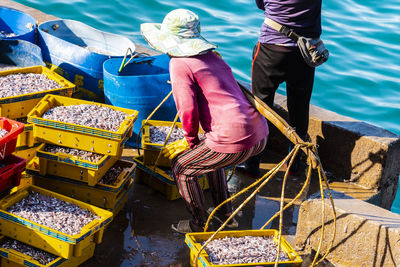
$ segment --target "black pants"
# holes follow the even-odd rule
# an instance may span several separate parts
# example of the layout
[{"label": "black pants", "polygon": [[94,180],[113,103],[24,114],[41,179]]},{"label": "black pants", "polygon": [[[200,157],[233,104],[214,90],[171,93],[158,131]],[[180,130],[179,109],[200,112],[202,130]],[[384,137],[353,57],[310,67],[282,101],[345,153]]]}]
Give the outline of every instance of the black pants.
[{"label": "black pants", "polygon": [[307,65],[302,57],[298,47],[287,47],[257,43],[254,48],[253,55],[252,80],[252,92],[269,106],[273,106],[275,92],[281,83],[286,82],[287,105],[289,120],[289,125],[295,128],[296,132],[301,138],[305,138],[308,130],[309,116],[309,105],[313,86],[315,69]]}]

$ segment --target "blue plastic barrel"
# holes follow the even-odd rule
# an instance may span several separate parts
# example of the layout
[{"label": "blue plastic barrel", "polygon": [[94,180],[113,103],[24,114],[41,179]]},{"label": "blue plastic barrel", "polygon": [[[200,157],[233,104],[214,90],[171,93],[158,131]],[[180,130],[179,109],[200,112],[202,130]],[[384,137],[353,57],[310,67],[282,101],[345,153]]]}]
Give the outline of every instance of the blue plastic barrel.
[{"label": "blue plastic barrel", "polygon": [[103,64],[105,60],[124,56],[128,48],[135,52],[135,47],[134,43],[124,36],[103,32],[89,26],[81,22],[73,20],[61,20],[46,21],[38,26],[39,38],[39,45],[42,50],[43,58],[47,65],[77,86],[78,92],[75,96],[84,99],[104,102],[103,75]]},{"label": "blue plastic barrel", "polygon": [[35,39],[36,20],[30,15],[20,11],[13,9],[5,7],[0,7],[0,39],[19,39],[28,41],[35,44],[36,37]]},{"label": "blue plastic barrel", "polygon": [[36,65],[46,66],[42,58],[42,55],[40,47],[30,42],[22,40],[12,40],[0,39],[0,63],[10,65],[21,67],[38,66]]},{"label": "blue plastic barrel", "polygon": [[[104,62],[104,90],[106,99],[106,103],[111,104],[115,106],[133,109],[139,111],[138,120],[134,125],[132,138],[128,141],[128,145],[136,147],[136,140],[143,120],[147,118],[150,113],[154,110],[171,90],[171,86],[168,82],[170,78],[169,73],[169,57],[165,55],[148,57],[135,58],[126,66],[122,69],[121,73],[117,73],[123,59],[111,59]],[[172,95],[170,97],[153,116],[152,119],[172,121],[176,114],[176,107]]]}]

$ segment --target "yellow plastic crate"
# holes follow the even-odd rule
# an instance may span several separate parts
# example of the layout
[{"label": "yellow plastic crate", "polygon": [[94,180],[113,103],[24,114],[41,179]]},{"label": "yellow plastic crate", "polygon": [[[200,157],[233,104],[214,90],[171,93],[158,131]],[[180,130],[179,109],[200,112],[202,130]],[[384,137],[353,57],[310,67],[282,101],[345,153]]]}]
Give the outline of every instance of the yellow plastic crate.
[{"label": "yellow plastic crate", "polygon": [[24,129],[24,131],[18,135],[16,146],[17,151],[19,148],[20,150],[30,148],[34,146],[36,144],[34,139],[33,132],[33,124],[25,124]]},{"label": "yellow plastic crate", "polygon": [[[98,244],[101,243],[105,227],[112,219],[113,214],[111,212],[94,206],[39,187],[32,185],[23,188],[11,194],[0,200],[0,234],[12,238],[48,252],[55,255],[68,259],[82,256],[84,249],[94,243]],[[94,220],[82,228],[81,233],[72,236],[17,216],[7,212],[7,209],[28,196],[30,192],[36,192],[40,194],[50,196],[73,204],[90,211],[100,218]]]},{"label": "yellow plastic crate", "polygon": [[[144,151],[143,153],[144,155],[143,161],[145,165],[153,166],[156,162],[158,156],[163,146],[163,144],[150,143],[150,126],[167,126],[171,127],[174,122],[168,121],[149,120],[142,128],[142,133],[141,144]],[[171,167],[171,160],[167,158],[160,154],[160,158],[158,161],[157,166],[164,167]],[[177,122],[176,125],[177,128],[182,128],[182,123]],[[146,121],[143,119],[142,124]]]},{"label": "yellow plastic crate", "polygon": [[[121,154],[115,157],[113,156],[105,155],[96,163],[85,160],[79,159],[71,155],[58,152],[59,153],[52,153],[44,151],[45,144],[43,143],[37,148],[36,155],[39,159],[39,172],[41,176],[49,175],[53,175],[71,179],[87,183],[90,186],[94,186],[117,161],[120,158]],[[36,161],[35,163],[35,168],[37,168]]]},{"label": "yellow plastic crate", "polygon": [[[174,179],[169,176],[165,171],[157,167],[155,171],[153,176],[151,176],[152,171],[154,166],[147,167],[149,166],[144,165],[143,160],[143,156],[139,156],[134,158],[134,160],[137,165],[135,172],[135,177],[136,181],[142,183],[146,184],[165,195],[168,200],[173,200],[181,198],[176,185]],[[208,189],[209,187],[207,177],[203,176],[198,179],[200,184],[203,189]]]},{"label": "yellow plastic crate", "polygon": [[[137,118],[138,111],[87,101],[60,96],[48,95],[44,97],[28,115],[28,123],[34,124],[33,133],[34,131],[34,137],[43,142],[79,149],[112,156],[117,156],[121,154],[123,149],[124,144],[127,140],[132,135],[133,125]],[[96,128],[61,122],[42,118],[42,115],[49,109],[56,106],[61,106],[78,105],[81,104],[95,104],[103,107],[107,107],[127,113],[128,115],[121,125],[117,132],[109,131]]]},{"label": "yellow plastic crate", "polygon": [[27,162],[28,162],[33,159],[36,155],[36,151],[40,144],[38,143],[31,147],[25,146],[21,147],[17,147],[14,153],[13,151],[14,156],[15,155],[21,157],[27,160]]},{"label": "yellow plastic crate", "polygon": [[29,73],[44,74],[50,79],[55,81],[63,87],[60,88],[27,94],[16,96],[0,98],[0,117],[6,117],[12,119],[22,118],[27,116],[27,115],[35,106],[39,102],[41,98],[48,94],[60,95],[67,96],[71,96],[74,91],[76,86],[61,76],[57,74],[49,69],[43,66],[35,66],[31,67],[21,68],[3,71],[0,71],[0,76],[4,76],[12,74],[23,73]]},{"label": "yellow plastic crate", "polygon": [[[207,240],[215,233],[213,232],[203,232],[199,233],[187,233],[185,236],[185,242],[188,246],[190,250],[190,260],[191,266],[196,265],[194,261],[197,254],[201,247],[201,243]],[[229,231],[222,231],[217,234],[214,238],[215,239],[223,238],[228,236],[231,237],[256,236],[274,236],[274,242],[278,245],[278,231],[273,229],[266,230],[251,230]],[[281,242],[281,250],[287,253],[290,261],[283,261],[279,262],[279,266],[282,267],[286,266],[289,267],[296,267],[301,266],[302,260],[298,253],[294,250],[288,242],[282,237]],[[222,265],[215,265],[210,262],[207,253],[203,250],[202,250],[198,259],[197,263],[199,267],[207,267],[216,266],[220,267],[249,266],[274,266],[274,262],[250,263],[244,264]]]},{"label": "yellow plastic crate", "polygon": [[[37,260],[34,259],[30,256],[14,250],[12,249],[8,249],[0,248],[1,266],[12,267],[28,266],[33,267],[76,267],[80,265],[92,257],[93,257],[96,244],[92,243],[84,249],[81,256],[77,257],[73,257],[70,259],[66,259],[59,257],[53,261],[45,265],[40,264]],[[4,237],[0,237],[0,239]]]},{"label": "yellow plastic crate", "polygon": [[[151,143],[150,140],[150,126],[167,126],[171,127],[173,123],[174,122],[168,121],[148,120],[146,124],[143,126],[142,131],[142,136],[141,140],[142,148],[147,149],[152,149],[161,150],[161,149],[163,145],[161,144]],[[176,126],[174,127],[181,128],[182,128],[182,123],[178,122],[176,122]],[[144,122],[145,124],[145,120],[142,120],[142,126]]]},{"label": "yellow plastic crate", "polygon": [[41,176],[38,170],[34,171],[34,168],[30,165],[34,164],[34,160],[28,163],[28,172],[34,176],[33,183],[35,185],[78,200],[106,209],[113,209],[123,197],[123,195],[128,189],[130,184],[129,182],[134,172],[136,163],[120,160],[117,162],[127,169],[122,172],[117,179],[116,183],[112,185],[101,184],[99,183],[94,186],[88,186],[88,184],[52,175]]}]

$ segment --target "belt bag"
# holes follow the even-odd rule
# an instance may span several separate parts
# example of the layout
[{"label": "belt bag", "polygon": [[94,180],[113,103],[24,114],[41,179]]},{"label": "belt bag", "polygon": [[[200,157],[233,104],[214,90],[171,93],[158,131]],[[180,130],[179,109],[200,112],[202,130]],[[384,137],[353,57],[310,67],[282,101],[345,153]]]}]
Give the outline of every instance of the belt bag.
[{"label": "belt bag", "polygon": [[296,42],[300,50],[302,56],[307,64],[311,67],[316,67],[322,64],[328,60],[329,55],[329,51],[325,47],[323,41],[319,38],[308,38],[301,36],[297,34],[292,30],[284,26],[269,18],[265,18],[265,24],[278,31],[282,33],[288,37]]}]

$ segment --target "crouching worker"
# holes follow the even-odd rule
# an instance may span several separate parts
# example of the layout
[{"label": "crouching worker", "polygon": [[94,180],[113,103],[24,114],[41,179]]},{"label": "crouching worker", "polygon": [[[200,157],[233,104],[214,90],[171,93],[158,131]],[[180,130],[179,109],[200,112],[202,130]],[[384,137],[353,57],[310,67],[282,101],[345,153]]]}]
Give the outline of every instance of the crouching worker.
[{"label": "crouching worker", "polygon": [[[229,197],[224,167],[238,164],[263,151],[267,141],[268,129],[266,119],[254,109],[243,94],[236,81],[229,66],[213,50],[217,47],[203,38],[200,34],[200,22],[198,16],[189,10],[177,9],[168,13],[161,24],[147,23],[141,25],[141,33],[150,45],[155,49],[167,54],[171,57],[170,64],[170,75],[174,99],[185,134],[185,138],[170,144],[162,150],[163,154],[172,159],[172,168],[175,181],[188,210],[192,216],[190,220],[182,220],[172,226],[173,230],[182,233],[202,231],[208,216],[205,206],[204,195],[197,178],[206,173],[210,187],[214,205],[218,205]],[[231,203],[227,203],[219,209],[216,215],[221,221],[227,219],[232,213]],[[205,140],[200,141],[198,136],[199,124],[205,133]],[[238,226],[237,220],[232,219],[227,226],[233,228]]]}]

